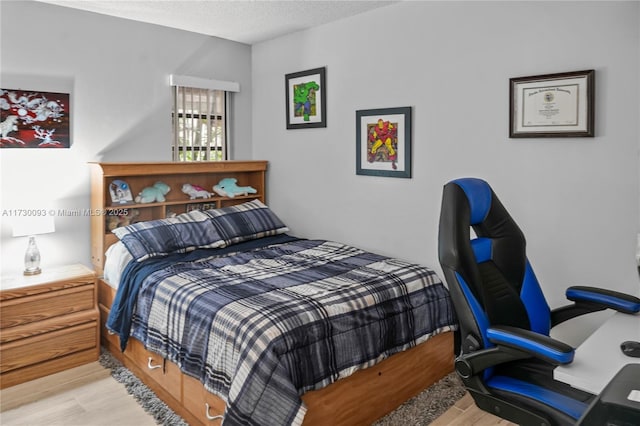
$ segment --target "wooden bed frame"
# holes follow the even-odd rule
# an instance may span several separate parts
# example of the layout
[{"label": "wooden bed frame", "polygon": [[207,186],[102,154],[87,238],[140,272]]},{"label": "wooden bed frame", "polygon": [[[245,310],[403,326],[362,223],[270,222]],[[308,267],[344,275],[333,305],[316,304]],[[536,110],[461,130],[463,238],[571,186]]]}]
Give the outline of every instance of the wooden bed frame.
[{"label": "wooden bed frame", "polygon": [[[199,202],[215,203],[218,207],[256,199],[265,202],[265,173],[268,164],[264,161],[228,161],[205,163],[92,163],[92,211],[108,212],[126,207],[143,209],[139,216],[147,220],[166,217],[169,210],[183,212],[189,204]],[[406,401],[453,371],[453,332],[447,332],[435,336],[412,349],[396,354],[374,366],[357,372],[322,389],[308,392],[301,397],[308,409],[303,425],[368,425],[393,410]],[[170,407],[191,425],[218,425],[226,404],[222,399],[208,392],[198,380],[182,373],[176,365],[145,349],[139,341],[131,337],[124,353],[120,351],[119,339],[104,328],[115,294],[115,289],[102,279],[98,279],[98,296],[101,319],[101,344],[155,392]],[[127,206],[111,206],[108,186],[116,179],[126,181],[134,194],[157,180],[161,180],[173,187],[165,202]],[[254,195],[232,199],[216,197],[206,200],[190,200],[180,190],[182,183],[190,183],[209,188],[223,177],[235,177],[241,186],[250,185],[258,191]],[[117,240],[106,228],[105,217],[96,216],[92,218],[92,258],[95,269],[101,274],[104,267],[104,251]]]}]

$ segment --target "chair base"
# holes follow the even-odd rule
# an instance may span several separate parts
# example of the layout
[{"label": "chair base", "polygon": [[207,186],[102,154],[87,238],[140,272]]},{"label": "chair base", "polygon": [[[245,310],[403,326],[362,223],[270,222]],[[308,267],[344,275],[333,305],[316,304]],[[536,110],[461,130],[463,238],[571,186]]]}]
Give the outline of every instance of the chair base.
[{"label": "chair base", "polygon": [[497,416],[518,424],[523,425],[553,426],[556,424],[543,417],[500,399],[498,399],[490,395],[477,392],[471,389],[467,389],[478,407],[485,411]]}]

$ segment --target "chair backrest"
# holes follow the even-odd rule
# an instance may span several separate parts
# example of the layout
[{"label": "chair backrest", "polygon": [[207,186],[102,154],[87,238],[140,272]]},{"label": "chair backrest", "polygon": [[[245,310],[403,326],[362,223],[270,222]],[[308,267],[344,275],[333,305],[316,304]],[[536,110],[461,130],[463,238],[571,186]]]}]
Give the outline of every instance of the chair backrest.
[{"label": "chair backrest", "polygon": [[[486,181],[475,178],[460,178],[444,185],[439,230],[439,260],[449,288],[460,325],[462,352],[466,353],[492,346],[486,339],[486,329],[493,325],[515,326],[548,335],[550,327],[550,310],[526,256],[524,235]],[[471,233],[471,228],[476,233],[474,238]]]}]

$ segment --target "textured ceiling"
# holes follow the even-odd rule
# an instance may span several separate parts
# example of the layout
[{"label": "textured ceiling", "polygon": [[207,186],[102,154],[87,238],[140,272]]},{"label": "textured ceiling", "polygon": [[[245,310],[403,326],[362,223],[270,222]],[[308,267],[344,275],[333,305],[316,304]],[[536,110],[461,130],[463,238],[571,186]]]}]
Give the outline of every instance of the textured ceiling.
[{"label": "textured ceiling", "polygon": [[316,26],[391,4],[397,1],[327,1],[305,0],[290,1],[270,0],[208,0],[152,0],[138,1],[112,0],[108,1],[78,0],[40,0],[41,2],[175,28],[218,37],[248,44],[252,44]]}]

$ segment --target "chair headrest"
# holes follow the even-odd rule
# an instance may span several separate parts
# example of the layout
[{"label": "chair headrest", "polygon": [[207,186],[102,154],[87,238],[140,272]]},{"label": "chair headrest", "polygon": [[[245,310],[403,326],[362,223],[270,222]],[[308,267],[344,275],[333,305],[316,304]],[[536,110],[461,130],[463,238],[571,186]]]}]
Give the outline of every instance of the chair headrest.
[{"label": "chair headrest", "polygon": [[486,218],[490,209],[492,200],[492,189],[486,181],[478,178],[460,178],[452,181],[451,182],[459,186],[464,192],[469,202],[470,210],[470,225],[476,225],[482,223]]}]

